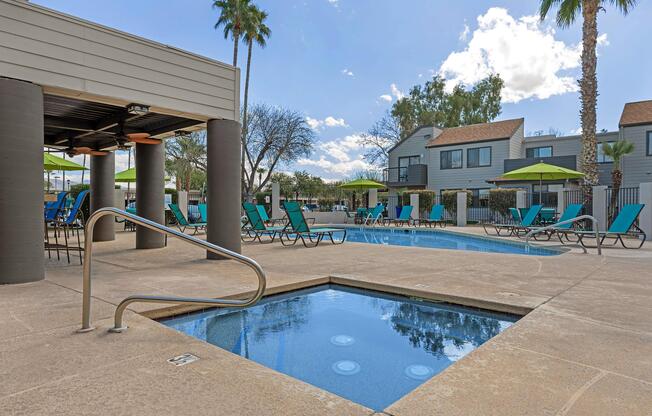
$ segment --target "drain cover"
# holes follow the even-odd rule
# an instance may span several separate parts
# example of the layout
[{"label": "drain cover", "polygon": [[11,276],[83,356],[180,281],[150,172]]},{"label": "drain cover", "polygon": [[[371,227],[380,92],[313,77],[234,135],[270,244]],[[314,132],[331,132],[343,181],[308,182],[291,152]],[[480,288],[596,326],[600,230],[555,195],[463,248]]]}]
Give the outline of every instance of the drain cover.
[{"label": "drain cover", "polygon": [[357,374],[360,370],[360,366],[357,362],[353,361],[346,360],[342,360],[337,362],[332,365],[332,369],[338,374],[343,375],[352,375]]},{"label": "drain cover", "polygon": [[423,365],[415,364],[417,365],[412,365],[408,366],[405,370],[405,374],[409,377],[416,380],[424,380],[430,378],[433,374],[434,370],[430,367]]},{"label": "drain cover", "polygon": [[347,346],[352,345],[355,341],[355,340],[352,336],[341,334],[343,335],[336,335],[330,338],[330,342],[335,345],[338,346]]},{"label": "drain cover", "polygon": [[180,355],[169,359],[166,361],[176,366],[184,366],[184,365],[192,363],[199,360],[200,358],[190,353],[187,353]]}]

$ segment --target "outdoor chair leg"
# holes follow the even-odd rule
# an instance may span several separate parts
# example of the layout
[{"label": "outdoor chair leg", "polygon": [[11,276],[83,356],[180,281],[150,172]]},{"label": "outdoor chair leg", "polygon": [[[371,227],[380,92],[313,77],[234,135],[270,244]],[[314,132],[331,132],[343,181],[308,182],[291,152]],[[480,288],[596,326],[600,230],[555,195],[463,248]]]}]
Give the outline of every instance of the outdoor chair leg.
[{"label": "outdoor chair leg", "polygon": [[78,248],[79,257],[80,265],[82,264],[82,248],[80,238],[79,228],[77,228],[76,231],[77,234]]},{"label": "outdoor chair leg", "polygon": [[66,248],[67,260],[70,265],[70,257],[69,248],[68,237],[67,226],[63,226],[65,245]]}]

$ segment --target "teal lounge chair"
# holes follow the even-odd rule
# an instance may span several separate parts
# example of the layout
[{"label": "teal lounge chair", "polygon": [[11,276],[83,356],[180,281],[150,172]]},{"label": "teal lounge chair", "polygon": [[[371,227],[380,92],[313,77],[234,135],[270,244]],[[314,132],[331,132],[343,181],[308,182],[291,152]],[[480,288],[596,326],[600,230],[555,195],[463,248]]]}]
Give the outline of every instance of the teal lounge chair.
[{"label": "teal lounge chair", "polygon": [[384,225],[388,226],[392,224],[397,225],[395,226],[407,225],[409,226],[412,221],[411,215],[413,208],[410,204],[402,207],[401,211],[398,218],[394,219],[389,219],[385,220]]},{"label": "teal lounge chair", "polygon": [[[284,201],[283,206],[289,220],[289,225],[281,232],[281,241],[284,246],[295,245],[300,238],[305,247],[316,247],[325,237],[329,238],[332,244],[343,244],[346,238],[346,229],[330,228],[322,227],[310,228],[298,203],[294,201]],[[342,237],[341,241],[336,241],[333,235],[337,233],[341,233]],[[311,244],[307,244],[306,237],[308,240]]]},{"label": "teal lounge chair", "polygon": [[444,209],[443,205],[439,204],[435,204],[431,209],[430,213],[428,218],[418,220],[418,225],[424,224],[427,226],[431,227],[439,225],[441,228],[445,227],[446,223],[443,219]]},{"label": "teal lounge chair", "polygon": [[[548,241],[555,234],[563,244],[562,237],[566,236],[568,231],[572,232],[577,223],[568,223],[559,225],[553,224],[554,228],[544,231],[543,233],[547,238],[544,240]],[[583,208],[583,204],[571,204],[567,206],[562,215],[556,222],[559,223],[570,220],[579,216]],[[538,240],[541,234],[535,234],[534,238]],[[551,225],[545,223],[541,225]]]},{"label": "teal lounge chair", "polygon": [[379,203],[368,213],[362,225],[374,225],[380,222],[382,223],[383,217],[383,213],[386,207],[381,203]]},{"label": "teal lounge chair", "polygon": [[[614,242],[610,245],[615,246],[619,241],[625,249],[637,249],[642,247],[646,239],[646,235],[644,231],[638,227],[635,223],[641,212],[645,206],[644,204],[625,204],[622,208],[611,224],[606,232],[598,232],[597,235],[600,239],[601,246],[607,238],[614,238]],[[576,235],[579,243],[586,247],[595,248],[586,244],[583,239],[587,237],[592,238],[596,237],[596,231],[584,231],[570,230],[567,232]],[[630,247],[624,243],[623,236],[632,237],[639,240],[640,244]]]},{"label": "teal lounge chair", "polygon": [[198,203],[198,208],[200,215],[201,222],[207,223],[208,222],[207,209],[207,205],[205,204],[200,203],[199,205]]},{"label": "teal lounge chair", "polygon": [[[521,220],[518,210],[510,208],[513,217],[516,221],[516,211],[520,220],[513,224],[489,224],[483,223],[483,227],[486,233],[489,235],[505,237],[512,236],[518,236],[523,235],[530,231],[535,225],[538,217],[543,206],[539,204],[540,205],[533,205],[525,214]],[[490,232],[487,227],[489,226],[494,228],[494,232]],[[508,233],[503,234],[504,230]]]},{"label": "teal lounge chair", "polygon": [[186,229],[192,229],[194,230],[193,234],[198,234],[199,230],[203,229],[207,226],[207,222],[200,222],[190,223],[186,218],[179,208],[177,204],[168,204],[168,205],[176,220],[177,226],[181,232],[185,232]]},{"label": "teal lounge chair", "polygon": [[259,207],[249,202],[243,202],[243,208],[247,217],[247,222],[242,229],[241,236],[242,241],[253,241],[257,240],[263,244],[262,236],[270,237],[270,243],[274,241],[277,236],[281,237],[281,232],[286,228],[281,226],[266,226],[265,222],[261,216]]}]

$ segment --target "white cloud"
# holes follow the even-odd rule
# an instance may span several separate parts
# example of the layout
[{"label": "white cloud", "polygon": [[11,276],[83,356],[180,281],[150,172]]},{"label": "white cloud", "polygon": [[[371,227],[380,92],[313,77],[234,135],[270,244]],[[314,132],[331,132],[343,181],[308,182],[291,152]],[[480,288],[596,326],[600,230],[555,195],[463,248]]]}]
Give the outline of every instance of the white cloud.
[{"label": "white cloud", "polygon": [[323,129],[327,127],[349,127],[343,118],[335,118],[331,116],[328,116],[324,119],[317,119],[309,117],[306,117],[306,121],[309,126],[314,130],[318,130]]},{"label": "white cloud", "polygon": [[319,153],[316,159],[303,158],[297,161],[300,166],[315,167],[320,169],[328,173],[343,177],[357,171],[372,169],[374,167],[363,159],[362,151],[365,149],[362,143],[362,136],[358,133],[339,139],[324,142],[318,145]]},{"label": "white cloud", "polygon": [[[504,102],[516,102],[529,98],[547,99],[551,96],[577,91],[576,76],[563,72],[580,67],[581,44],[569,45],[555,38],[555,30],[549,27],[544,27],[537,15],[525,16],[515,20],[505,8],[493,7],[477,18],[478,25],[464,51],[450,53],[438,71],[448,81],[447,86],[451,88],[458,83],[469,85],[473,84],[493,73],[498,73],[505,82],[502,97]],[[608,45],[606,36],[601,36],[601,45]]]},{"label": "white cloud", "polygon": [[339,6],[339,0],[327,0],[329,4],[336,8],[340,7]]},{"label": "white cloud", "polygon": [[470,35],[470,28],[465,22],[463,31],[460,33],[459,38],[460,41],[466,41],[468,38],[469,33]]},{"label": "white cloud", "polygon": [[384,94],[380,96],[379,95],[379,100],[380,99],[387,102],[391,102],[392,100],[392,96],[388,94]]},{"label": "white cloud", "polygon": [[342,69],[341,72],[342,74],[347,76],[354,77],[354,73],[350,70],[346,68],[344,69]]},{"label": "white cloud", "polygon": [[392,83],[390,86],[391,94],[398,100],[402,99],[405,95],[404,93],[400,91],[396,85],[397,84]]}]

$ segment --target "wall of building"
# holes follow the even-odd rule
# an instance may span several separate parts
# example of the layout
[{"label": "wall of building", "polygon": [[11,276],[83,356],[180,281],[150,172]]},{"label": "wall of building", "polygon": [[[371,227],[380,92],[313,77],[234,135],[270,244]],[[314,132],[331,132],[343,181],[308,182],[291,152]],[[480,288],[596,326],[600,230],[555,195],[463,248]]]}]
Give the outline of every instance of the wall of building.
[{"label": "wall of building", "polygon": [[45,92],[123,106],[133,102],[152,106],[152,111],[201,120],[220,118],[239,120],[239,70],[229,65],[80,19],[24,1],[0,0],[0,75],[32,82],[42,86]]},{"label": "wall of building", "polygon": [[510,139],[509,144],[509,158],[518,158],[523,156],[520,156],[526,152],[523,150],[524,134],[524,125],[523,122]]},{"label": "wall of building", "polygon": [[646,132],[652,131],[652,124],[647,125],[626,127],[621,128],[621,133],[623,138],[634,144],[634,152],[628,156],[624,157],[621,166],[623,173],[623,180],[624,186],[636,186],[640,183],[645,182],[652,182],[652,156],[646,156]]},{"label": "wall of building", "polygon": [[[503,159],[509,158],[510,150],[510,140],[506,139],[505,140],[436,147],[429,148],[428,177],[428,189],[439,191],[443,189],[468,189],[489,188],[494,186],[485,181],[502,175],[503,171]],[[491,166],[487,167],[467,168],[467,148],[491,147]],[[463,150],[463,168],[459,169],[440,169],[440,151],[455,150],[459,149]]]},{"label": "wall of building", "polygon": [[400,157],[421,155],[421,163],[425,164],[428,162],[426,145],[427,143],[433,135],[438,135],[441,131],[440,129],[429,127],[425,127],[418,130],[390,151],[389,158],[389,168],[398,167],[398,160]]}]

